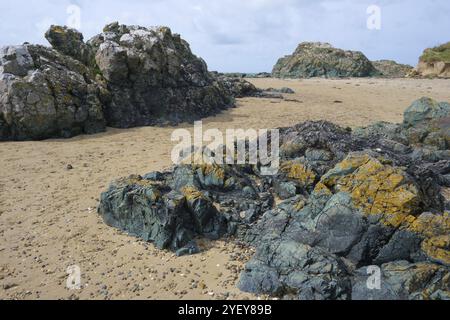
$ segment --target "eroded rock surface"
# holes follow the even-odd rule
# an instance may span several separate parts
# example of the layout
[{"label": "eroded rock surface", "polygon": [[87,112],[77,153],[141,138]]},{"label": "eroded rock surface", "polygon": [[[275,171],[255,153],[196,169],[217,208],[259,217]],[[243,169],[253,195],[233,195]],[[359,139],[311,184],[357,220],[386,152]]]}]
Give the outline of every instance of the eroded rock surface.
[{"label": "eroded rock surface", "polygon": [[95,53],[95,59],[99,69],[106,80],[111,94],[111,100],[106,109],[105,117],[113,126],[122,127],[127,127],[162,123],[166,122],[175,123],[194,120],[217,113],[233,104],[233,100],[224,89],[221,83],[216,82],[210,75],[205,62],[192,53],[188,43],[165,27],[149,28],[112,24],[106,26],[103,33],[94,37],[88,43]]},{"label": "eroded rock surface", "polygon": [[0,140],[34,140],[58,137],[70,137],[84,133],[96,133],[104,130],[105,124],[102,99],[104,98],[105,88],[95,80],[95,76],[90,69],[80,62],[56,51],[42,46],[27,45],[3,47],[0,51]]},{"label": "eroded rock surface", "polygon": [[34,45],[10,46],[0,50],[0,140],[35,140],[60,137],[65,138],[84,133],[94,133],[104,130],[105,126],[124,128],[138,126],[175,124],[197,120],[220,112],[234,105],[236,97],[251,96],[261,96],[261,91],[243,79],[216,76],[208,71],[206,63],[192,53],[186,41],[166,27],[147,28],[136,26],[127,26],[114,23],[105,27],[102,33],[85,42],[81,33],[68,27],[52,26],[45,34],[53,49]]},{"label": "eroded rock surface", "polygon": [[299,45],[292,55],[289,55],[279,59],[273,69],[272,73],[273,77],[286,78],[337,77],[367,77],[376,75],[378,72],[369,60],[365,57],[363,53],[356,51],[346,51],[341,49],[335,48],[331,45],[327,43],[313,42],[304,42]]},{"label": "eroded rock surface", "polygon": [[392,60],[378,60],[376,61],[372,61],[372,63],[375,68],[379,72],[379,76],[389,78],[403,78],[407,76],[413,69],[413,66],[398,63]]},{"label": "eroded rock surface", "polygon": [[[447,118],[449,105],[424,98],[415,102],[405,113],[404,124],[379,123],[369,127],[352,131],[327,122],[306,122],[293,127],[280,129],[281,161],[278,174],[271,176],[261,176],[258,166],[203,164],[180,165],[165,173],[153,173],[143,177],[132,177],[113,184],[103,196],[98,210],[108,224],[155,242],[159,247],[184,252],[195,246],[195,238],[233,237],[256,248],[256,253],[242,272],[238,286],[243,291],[289,299],[448,299],[450,272],[450,221],[442,191],[450,171],[450,157],[447,144],[436,144],[430,139],[417,140],[409,131],[427,127],[426,132],[444,134],[449,132],[435,131],[435,123]],[[374,267],[379,268],[381,279],[381,289],[376,291],[366,286]],[[172,205],[174,195],[179,206]]]}]

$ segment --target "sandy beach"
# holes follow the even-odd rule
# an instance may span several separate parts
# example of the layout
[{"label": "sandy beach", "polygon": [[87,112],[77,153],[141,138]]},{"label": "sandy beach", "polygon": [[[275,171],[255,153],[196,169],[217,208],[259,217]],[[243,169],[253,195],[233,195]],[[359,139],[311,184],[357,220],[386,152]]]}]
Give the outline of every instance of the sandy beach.
[{"label": "sandy beach", "polygon": [[[106,226],[98,216],[96,210],[100,193],[106,189],[111,181],[119,177],[165,169],[171,166],[170,153],[174,145],[169,139],[174,128],[145,127],[124,130],[110,129],[105,133],[81,136],[66,140],[50,140],[39,142],[0,142],[0,299],[243,299],[256,297],[240,292],[235,285],[242,267],[252,254],[252,249],[244,248],[233,242],[221,241],[204,243],[205,250],[197,255],[177,258],[173,253],[156,250],[153,246]],[[285,99],[242,98],[238,100],[237,107],[203,121],[204,127],[224,130],[228,128],[258,129],[290,126],[306,120],[328,120],[343,126],[355,127],[367,125],[376,121],[401,122],[404,111],[413,101],[425,95],[439,101],[450,101],[450,80],[386,79],[333,79],[284,80],[270,79],[248,79],[259,88],[291,87],[297,93],[284,95]],[[67,267],[77,265],[81,268],[82,287],[79,291],[66,289]],[[183,124],[178,127],[192,129],[192,124]]]}]

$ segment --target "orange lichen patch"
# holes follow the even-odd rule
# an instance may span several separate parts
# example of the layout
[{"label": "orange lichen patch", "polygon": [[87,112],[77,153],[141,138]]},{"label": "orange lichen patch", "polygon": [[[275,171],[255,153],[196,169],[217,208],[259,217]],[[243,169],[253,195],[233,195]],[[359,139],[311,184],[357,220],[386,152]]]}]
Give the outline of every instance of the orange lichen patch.
[{"label": "orange lichen patch", "polygon": [[408,230],[422,235],[429,238],[436,236],[450,234],[450,213],[445,213],[441,215],[429,213],[424,213],[416,219],[409,225]]},{"label": "orange lichen patch", "polygon": [[154,185],[153,181],[143,179],[142,177],[132,175],[134,176],[132,176],[119,180],[121,183],[129,185],[136,185],[145,187],[150,186],[154,186]]},{"label": "orange lichen patch", "polygon": [[421,298],[425,300],[430,299],[431,294],[437,290],[443,288],[448,288],[450,284],[450,278],[448,274],[444,276],[439,280],[428,286],[428,289],[423,289],[424,284],[430,283],[438,272],[442,271],[443,267],[436,264],[424,262],[414,264],[413,266],[406,264],[408,265],[391,264],[387,265],[384,271],[387,273],[397,273],[402,275],[406,280],[403,285],[410,292],[421,292]]},{"label": "orange lichen patch", "polygon": [[158,183],[156,182],[144,179],[140,176],[132,175],[132,176],[125,178],[119,179],[116,183],[123,186],[128,186],[132,185],[140,187],[146,194],[149,198],[150,201],[155,202],[159,200],[162,196],[161,193],[158,188]]},{"label": "orange lichen patch", "polygon": [[314,191],[316,193],[325,192],[323,193],[331,194],[331,191],[324,183],[320,182],[316,184]]},{"label": "orange lichen patch", "polygon": [[299,211],[303,209],[306,205],[306,204],[305,200],[301,199],[295,203],[294,204],[293,206],[296,211]]},{"label": "orange lichen patch", "polygon": [[196,188],[192,186],[187,186],[183,188],[182,187],[181,193],[185,196],[186,200],[190,202],[200,199],[204,199],[204,196],[202,192],[201,192]]},{"label": "orange lichen patch", "polygon": [[422,243],[421,247],[423,252],[432,260],[446,265],[450,265],[450,235],[446,234],[448,235],[443,235],[426,239]]},{"label": "orange lichen patch", "polygon": [[302,186],[307,187],[313,185],[316,179],[316,174],[299,161],[287,161],[282,164],[280,169],[282,173],[286,173],[288,178],[300,183]]},{"label": "orange lichen patch", "polygon": [[450,265],[450,215],[448,212],[441,215],[429,213],[424,213],[408,225],[408,230],[422,235],[425,239],[422,243],[421,247],[423,252],[432,260],[443,264]]},{"label": "orange lichen patch", "polygon": [[360,208],[367,214],[380,215],[382,222],[389,226],[398,227],[412,215],[416,214],[416,209],[420,201],[419,193],[416,187],[408,178],[406,174],[401,169],[383,164],[380,160],[373,158],[366,154],[359,153],[355,153],[350,155],[322,178],[321,183],[327,187],[336,191],[343,192],[347,192],[351,195],[354,205]]},{"label": "orange lichen patch", "polygon": [[51,30],[54,32],[59,33],[65,33],[65,29],[63,27],[59,26],[52,26]]},{"label": "orange lichen patch", "polygon": [[226,176],[225,170],[224,168],[218,165],[215,165],[205,164],[200,166],[204,175],[206,176],[211,175],[215,177],[219,180],[225,180],[225,174]]}]

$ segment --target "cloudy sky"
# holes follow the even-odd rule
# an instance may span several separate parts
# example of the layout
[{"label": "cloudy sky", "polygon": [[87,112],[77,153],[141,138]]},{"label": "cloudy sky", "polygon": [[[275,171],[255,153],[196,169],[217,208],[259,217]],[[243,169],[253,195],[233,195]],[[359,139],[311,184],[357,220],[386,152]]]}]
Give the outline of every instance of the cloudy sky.
[{"label": "cloudy sky", "polygon": [[[446,0],[274,0],[108,0],[0,0],[0,45],[17,44],[27,42],[47,44],[43,34],[51,24],[66,24],[77,23],[77,14],[74,5],[80,8],[79,28],[87,39],[100,32],[105,24],[115,21],[126,24],[137,24],[145,26],[166,25],[189,42],[194,53],[204,58],[208,63],[210,70],[251,72],[270,71],[278,58],[292,52],[301,41],[325,41],[341,48],[363,51],[370,59],[394,59],[400,62],[415,65],[424,48],[450,41],[450,1]],[[373,12],[367,9],[373,5],[380,7],[381,25],[380,30],[368,28],[367,21]]]}]

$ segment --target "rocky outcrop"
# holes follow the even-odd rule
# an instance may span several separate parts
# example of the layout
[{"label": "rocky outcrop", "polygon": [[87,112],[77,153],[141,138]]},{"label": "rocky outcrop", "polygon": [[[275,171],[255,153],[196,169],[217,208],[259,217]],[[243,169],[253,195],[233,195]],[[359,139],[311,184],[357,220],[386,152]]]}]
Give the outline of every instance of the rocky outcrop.
[{"label": "rocky outcrop", "polygon": [[[404,124],[381,123],[352,131],[326,122],[306,122],[293,127],[280,129],[280,146],[281,156],[278,174],[271,176],[262,176],[258,165],[184,164],[163,173],[154,173],[141,177],[131,177],[112,184],[109,190],[102,195],[99,210],[106,223],[153,242],[159,247],[179,252],[194,252],[196,237],[233,237],[256,248],[256,253],[246,265],[237,286],[243,291],[290,299],[449,299],[450,263],[450,221],[442,188],[449,185],[447,178],[450,172],[450,155],[446,144],[437,144],[426,136],[436,133],[446,135],[449,131],[436,131],[434,124],[446,119],[450,110],[450,105],[423,98],[412,104],[405,113]],[[375,266],[380,272],[381,288],[372,290],[367,284]],[[410,131],[426,129],[423,139],[418,140]]]},{"label": "rocky outcrop", "polygon": [[248,97],[255,97],[259,96],[262,90],[258,89],[255,85],[245,80],[240,76],[224,74],[215,73],[211,73],[211,76],[219,83],[220,83],[230,96],[237,98]]},{"label": "rocky outcrop", "polygon": [[272,73],[273,77],[286,78],[337,77],[367,77],[376,75],[377,71],[369,60],[365,57],[363,53],[355,51],[345,51],[334,47],[327,43],[305,42],[299,45],[293,54],[281,58],[274,67]]},{"label": "rocky outcrop", "polygon": [[450,42],[433,48],[429,48],[425,50],[419,60],[418,66],[410,73],[410,76],[429,77],[450,78]]},{"label": "rocky outcrop", "polygon": [[90,69],[80,62],[47,47],[27,45],[3,47],[0,52],[0,140],[34,140],[58,137],[68,138],[83,133],[95,133],[105,130],[105,121],[103,113],[103,99],[105,95],[105,88],[99,83],[95,81],[95,76]]},{"label": "rocky outcrop", "polygon": [[176,123],[195,120],[217,113],[233,104],[233,100],[224,89],[221,83],[215,82],[209,73],[205,62],[192,53],[188,44],[178,34],[173,34],[169,28],[163,27],[147,28],[136,26],[126,26],[115,23],[105,27],[103,32],[88,41],[88,45],[94,53],[98,69],[106,81],[111,97],[105,108],[105,117],[110,125],[117,127],[128,127],[166,123]]},{"label": "rocky outcrop", "polygon": [[57,137],[71,137],[78,134],[100,132],[107,126],[125,128],[137,126],[173,124],[195,120],[212,115],[234,105],[235,98],[248,95],[258,96],[261,91],[245,80],[219,77],[209,73],[205,62],[192,53],[188,43],[165,27],[146,28],[137,26],[127,26],[114,23],[105,27],[104,32],[85,42],[81,33],[68,27],[52,26],[45,34],[53,49],[40,46],[26,45],[5,47],[0,50],[0,140],[36,140]]},{"label": "rocky outcrop", "polygon": [[391,78],[403,78],[407,76],[413,69],[413,67],[408,65],[402,64],[400,64],[392,60],[379,60],[377,61],[372,61],[372,63],[375,68],[378,72],[380,77]]}]

